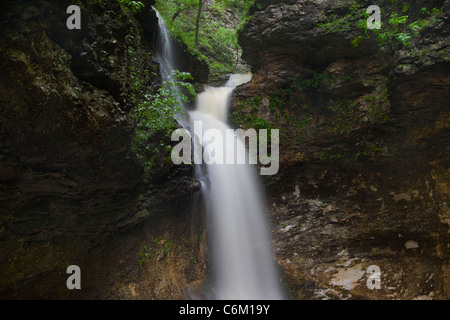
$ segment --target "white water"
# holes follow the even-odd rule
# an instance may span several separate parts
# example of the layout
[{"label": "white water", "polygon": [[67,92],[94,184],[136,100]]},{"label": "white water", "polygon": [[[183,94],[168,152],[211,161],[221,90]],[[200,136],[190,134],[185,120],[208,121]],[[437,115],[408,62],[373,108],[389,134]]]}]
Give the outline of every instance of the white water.
[{"label": "white water", "polygon": [[[168,80],[170,72],[178,69],[174,56],[174,52],[173,48],[175,47],[174,41],[163,18],[157,10],[153,7],[152,7],[156,14],[158,19],[158,26],[157,49],[157,54],[156,58],[159,63],[160,67],[160,71],[163,81]],[[176,115],[178,122],[183,128],[187,128],[189,125],[189,121],[184,114],[177,114]],[[175,87],[171,89],[179,91],[179,87]],[[181,99],[178,99],[179,104],[183,105]]]},{"label": "white water", "polygon": [[[264,199],[262,199],[254,168],[250,165],[234,164],[212,164],[207,167],[209,187],[206,191],[210,198],[210,211],[208,215],[211,230],[209,232],[213,265],[213,299],[243,299],[250,300],[273,299],[281,299],[282,295],[273,261],[269,234],[264,214]],[[232,75],[225,87],[217,88],[208,87],[197,99],[197,111],[189,113],[192,121],[202,121],[203,130],[218,129],[225,135],[225,130],[230,128],[226,124],[230,97],[233,90],[237,85],[250,81],[252,74]],[[225,152],[231,148],[235,149],[237,159],[247,159],[247,154],[239,153],[240,148],[235,148],[234,141],[226,139]],[[205,141],[198,137],[204,148],[210,143],[215,142]],[[239,144],[243,142],[236,138]]]},{"label": "white water", "polygon": [[161,74],[164,80],[166,80],[168,75],[171,71],[176,69],[173,53],[173,39],[171,36],[166,24],[164,20],[158,11],[154,9],[158,18],[159,27],[158,29],[157,50],[158,48],[157,57],[158,61],[160,64],[160,68]]},{"label": "white water", "polygon": [[[233,164],[212,164],[207,167],[207,177],[201,166],[197,166],[198,178],[202,183],[204,192],[209,204],[208,220],[209,218],[210,251],[213,258],[213,270],[212,299],[240,299],[253,300],[282,299],[282,295],[273,261],[269,233],[265,219],[263,203],[259,186],[256,180],[256,173],[251,165]],[[232,91],[238,86],[251,80],[251,73],[240,75],[232,75],[226,85],[220,88],[206,87],[205,91],[197,96],[197,110],[188,113],[192,122],[202,120],[203,130],[215,128],[221,131],[225,135],[225,130],[229,128],[227,124],[228,109]],[[155,9],[159,19],[158,58],[164,80],[170,71],[177,67],[173,57],[173,41],[164,21]],[[247,155],[238,152],[246,148],[235,148],[237,159],[247,159]],[[234,148],[234,141],[226,140],[225,151]],[[209,143],[202,137],[197,137],[205,148]],[[180,119],[180,124],[184,127],[190,126],[184,119]]]}]

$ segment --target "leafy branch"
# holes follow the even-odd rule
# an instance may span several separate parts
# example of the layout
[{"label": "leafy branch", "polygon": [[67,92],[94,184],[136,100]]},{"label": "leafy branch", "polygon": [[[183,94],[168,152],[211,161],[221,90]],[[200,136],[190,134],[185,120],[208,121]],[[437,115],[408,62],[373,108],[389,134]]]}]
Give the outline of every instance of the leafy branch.
[{"label": "leafy branch", "polygon": [[[133,13],[137,13],[138,12],[145,6],[143,2],[141,1],[122,0],[116,0],[118,3],[131,9]],[[101,3],[104,1],[102,0],[94,0],[94,2]]]}]

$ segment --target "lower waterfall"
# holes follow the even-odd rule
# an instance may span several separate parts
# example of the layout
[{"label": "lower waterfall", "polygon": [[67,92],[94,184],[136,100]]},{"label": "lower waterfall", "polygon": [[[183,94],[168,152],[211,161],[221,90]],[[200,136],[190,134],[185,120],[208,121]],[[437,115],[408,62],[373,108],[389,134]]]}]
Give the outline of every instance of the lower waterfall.
[{"label": "lower waterfall", "polygon": [[[211,246],[213,284],[211,291],[214,299],[240,299],[253,300],[282,299],[282,294],[273,260],[269,232],[264,213],[264,202],[256,176],[256,170],[250,165],[235,161],[234,164],[224,164],[212,163],[207,165],[207,185],[203,188],[209,200],[208,206],[209,234]],[[197,98],[196,110],[189,113],[192,123],[201,122],[203,130],[218,130],[225,136],[225,131],[231,128],[226,124],[230,98],[235,87],[251,80],[251,73],[241,75],[232,75],[226,86],[219,88],[208,87]],[[210,141],[204,137],[196,136],[204,148],[206,156],[215,157],[222,147],[224,153],[230,152],[233,147],[236,159],[247,158],[247,152],[242,152],[245,148],[234,147],[236,143],[243,144],[239,138],[227,139],[223,146],[216,141]]]}]

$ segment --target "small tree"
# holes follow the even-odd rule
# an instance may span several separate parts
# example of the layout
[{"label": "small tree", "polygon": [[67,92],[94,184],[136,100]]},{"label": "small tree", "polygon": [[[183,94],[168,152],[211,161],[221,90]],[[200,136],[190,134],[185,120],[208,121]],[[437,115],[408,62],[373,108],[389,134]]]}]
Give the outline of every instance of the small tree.
[{"label": "small tree", "polygon": [[195,44],[197,48],[198,46],[198,40],[199,30],[201,15],[202,7],[205,0],[199,0],[197,15],[196,23],[195,36]]}]

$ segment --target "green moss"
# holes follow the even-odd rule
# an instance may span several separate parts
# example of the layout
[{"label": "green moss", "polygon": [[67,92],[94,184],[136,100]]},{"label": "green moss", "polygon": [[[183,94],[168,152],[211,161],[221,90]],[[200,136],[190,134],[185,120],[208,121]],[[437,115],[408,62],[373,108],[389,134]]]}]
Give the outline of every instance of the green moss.
[{"label": "green moss", "polygon": [[327,22],[319,24],[318,26],[323,29],[324,33],[332,33],[343,32],[351,30],[355,26],[357,22],[364,18],[367,20],[368,15],[367,14],[363,7],[359,5],[356,1],[352,1],[349,5],[349,14],[339,17],[335,14],[327,16],[323,13],[323,17]]},{"label": "green moss", "polygon": [[292,89],[296,89],[300,91],[310,89],[315,89],[317,88],[321,85],[327,85],[330,83],[330,79],[328,75],[317,70],[314,69],[310,71],[305,75],[299,76],[295,78],[291,86]]},{"label": "green moss", "polygon": [[336,160],[344,158],[344,155],[337,152],[332,149],[334,148],[328,147],[326,148],[325,148],[323,152],[318,156],[319,160],[326,161],[332,160]]},{"label": "green moss", "polygon": [[440,13],[441,9],[433,8],[430,12],[426,8],[422,8],[421,11],[423,17],[412,21],[412,16],[416,16],[411,11],[409,15],[405,15],[406,12],[411,10],[408,3],[399,4],[395,2],[395,6],[390,13],[383,13],[389,16],[388,23],[383,25],[380,29],[374,29],[368,30],[363,18],[358,24],[360,28],[365,33],[352,40],[352,45],[357,46],[362,40],[367,39],[372,35],[374,35],[380,45],[383,45],[390,41],[394,43],[398,43],[405,47],[410,46],[414,39],[418,36],[420,32],[430,24],[436,22],[436,16]]},{"label": "green moss", "polygon": [[356,144],[355,150],[354,161],[364,161],[365,159],[374,157],[380,154],[383,150],[383,142],[381,138],[379,138],[375,140],[372,138],[360,138]]},{"label": "green moss", "polygon": [[[273,123],[265,119],[259,115],[260,106],[263,100],[262,96],[255,96],[239,103],[237,110],[230,115],[230,122],[233,126],[258,129],[273,129],[277,127],[277,122],[288,122],[290,127],[295,129],[295,139],[299,142],[301,142],[303,137],[303,128],[312,121],[312,117],[308,114],[299,120],[290,114],[287,107],[291,104],[290,98],[291,100],[292,89],[280,89],[268,96],[269,102],[269,108],[271,112],[275,117],[276,122]],[[287,136],[281,135],[282,139],[287,138]]]},{"label": "green moss", "polygon": [[[237,111],[231,113],[230,118],[230,123],[237,127],[242,125],[246,128],[261,129],[267,129],[269,130],[274,128],[273,125],[262,117],[258,116],[260,103],[262,102],[262,97],[258,96],[254,96],[254,97],[246,99],[245,102],[241,102]],[[248,109],[250,111],[244,111]]]},{"label": "green moss", "polygon": [[334,104],[334,103],[327,108],[335,113],[335,117],[332,123],[335,133],[340,134],[345,134],[350,133],[353,128],[355,124],[355,120],[353,115],[355,110],[357,106],[357,101],[351,102],[346,99]]},{"label": "green moss", "polygon": [[368,115],[371,122],[377,122],[386,123],[389,119],[389,110],[386,110],[385,106],[389,103],[387,86],[384,89],[380,91],[364,97],[364,100],[367,104],[368,108]]}]

